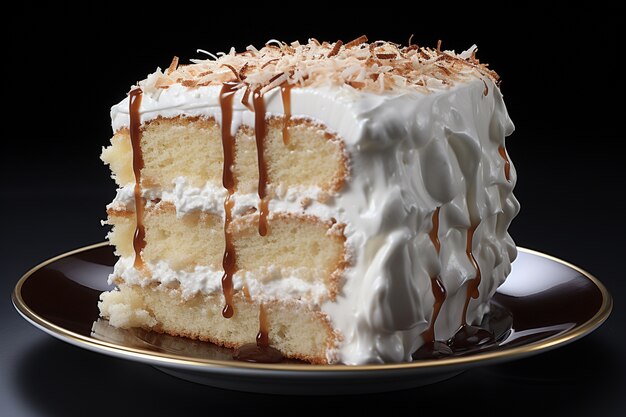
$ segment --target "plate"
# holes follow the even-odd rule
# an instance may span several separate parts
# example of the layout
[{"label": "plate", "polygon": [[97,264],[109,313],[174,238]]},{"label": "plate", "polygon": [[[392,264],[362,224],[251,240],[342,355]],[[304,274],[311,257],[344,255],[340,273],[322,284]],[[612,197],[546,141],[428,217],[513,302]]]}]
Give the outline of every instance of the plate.
[{"label": "plate", "polygon": [[257,364],[234,361],[229,350],[207,343],[159,334],[139,329],[119,330],[98,318],[97,302],[100,292],[110,290],[106,280],[116,260],[111,247],[105,242],[63,254],[42,263],[29,271],[19,280],[12,295],[13,304],[25,319],[48,334],[71,344],[100,353],[152,365],[169,374],[187,380],[222,388],[263,393],[296,394],[336,394],[382,392],[416,387],[450,378],[471,367],[522,358],[561,346],[588,334],[606,320],[612,310],[612,299],[605,287],[592,275],[573,265],[548,255],[522,248],[507,280],[498,290],[492,301],[492,311],[498,318],[495,325],[496,342],[484,349],[472,351],[460,356],[395,364],[377,364],[357,366],[337,365],[313,365],[294,361],[276,364]]}]

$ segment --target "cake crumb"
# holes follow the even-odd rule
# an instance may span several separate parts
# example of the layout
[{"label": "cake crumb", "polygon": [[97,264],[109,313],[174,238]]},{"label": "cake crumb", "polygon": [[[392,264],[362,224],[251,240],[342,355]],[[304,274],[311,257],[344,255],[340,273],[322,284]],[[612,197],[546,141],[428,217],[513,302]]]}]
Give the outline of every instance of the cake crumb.
[{"label": "cake crumb", "polygon": [[157,325],[157,320],[144,308],[143,301],[137,297],[130,297],[116,289],[112,291],[101,294],[98,306],[103,317],[108,318],[110,324],[115,327],[127,329],[134,327],[140,327],[149,328]]}]

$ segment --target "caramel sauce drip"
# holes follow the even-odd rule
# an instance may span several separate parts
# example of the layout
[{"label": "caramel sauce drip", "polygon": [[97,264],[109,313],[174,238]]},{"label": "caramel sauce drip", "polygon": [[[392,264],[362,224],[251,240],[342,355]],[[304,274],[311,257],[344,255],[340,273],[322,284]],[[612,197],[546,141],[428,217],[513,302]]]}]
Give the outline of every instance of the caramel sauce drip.
[{"label": "caramel sauce drip", "polygon": [[[230,228],[234,203],[231,198],[236,188],[236,182],[232,171],[234,162],[234,138],[231,131],[232,126],[233,100],[236,89],[236,83],[224,83],[220,93],[220,105],[222,113],[222,140],[224,157],[223,174],[223,186],[227,189],[228,194],[224,203],[225,215],[224,231],[225,241],[225,249],[223,261],[224,273],[222,277],[222,287],[225,299],[225,305],[222,313],[225,318],[230,318],[234,315],[233,298],[234,292],[232,278],[237,269],[236,260],[236,253]],[[261,236],[266,236],[268,227],[267,222],[268,208],[267,187],[268,179],[264,148],[267,128],[265,119],[266,113],[264,100],[258,89],[253,96],[253,109],[255,113],[255,133],[259,171],[258,193],[260,200],[259,209],[260,213],[259,232]],[[256,343],[245,344],[233,352],[233,359],[249,362],[266,363],[280,362],[283,358],[279,351],[269,346],[268,321],[265,305],[261,303],[259,317],[259,331],[256,337]],[[243,290],[247,300],[251,299],[247,285]]]},{"label": "caramel sauce drip", "polygon": [[431,282],[432,292],[435,298],[435,301],[433,305],[433,313],[430,325],[422,334],[425,343],[431,343],[435,341],[435,325],[436,321],[441,309],[442,305],[446,298],[446,292],[444,287],[440,280],[436,277],[431,277]]},{"label": "caramel sauce drip", "polygon": [[143,222],[145,202],[141,195],[141,171],[144,166],[144,162],[141,147],[140,110],[142,99],[142,90],[139,88],[131,90],[129,97],[130,133],[130,137],[132,149],[132,163],[135,179],[134,194],[136,221],[136,226],[133,241],[133,246],[135,254],[134,267],[139,269],[143,267],[144,263],[141,254],[146,245],[145,236],[145,228]]},{"label": "caramel sauce drip", "polygon": [[[431,288],[435,301],[433,307],[433,313],[430,325],[422,334],[425,343],[431,343],[435,342],[435,324],[443,303],[446,298],[446,292],[441,281],[436,277],[431,277]],[[438,254],[440,253],[441,245],[438,235],[439,227],[439,219],[440,207],[437,207],[432,216],[432,228],[429,234],[430,239]]]},{"label": "caramel sauce drip", "polygon": [[[433,318],[429,327],[422,335],[424,343],[417,351],[412,354],[412,358],[416,360],[425,359],[434,359],[446,357],[491,344],[495,342],[495,337],[491,332],[480,327],[469,325],[467,321],[467,312],[470,300],[479,296],[478,288],[481,280],[481,271],[472,251],[473,238],[477,225],[472,225],[468,230],[466,248],[466,254],[476,270],[476,277],[468,282],[467,294],[463,310],[462,324],[453,337],[444,342],[435,340],[434,327],[435,322],[447,294],[440,281],[435,278],[431,278],[432,291],[435,297],[435,302],[433,308]],[[439,223],[434,217],[439,215],[438,209],[433,216],[433,228],[429,235],[438,252],[440,247],[438,240],[435,240]]]},{"label": "caramel sauce drip", "polygon": [[253,103],[255,115],[255,134],[257,150],[259,176],[258,187],[258,195],[260,200],[259,207],[259,223],[258,228],[260,236],[266,236],[268,229],[267,218],[269,201],[267,195],[268,176],[267,171],[267,164],[265,158],[266,115],[264,99],[259,90],[256,90],[253,96]]},{"label": "caramel sauce drip", "polygon": [[280,351],[270,346],[269,341],[268,321],[266,308],[264,304],[260,304],[259,320],[260,326],[259,331],[256,337],[256,343],[251,343],[245,344],[233,352],[233,357],[236,360],[257,363],[276,363],[282,361],[283,357]]},{"label": "caramel sauce drip", "polygon": [[440,253],[441,245],[440,241],[438,237],[439,227],[439,215],[441,207],[437,207],[432,216],[432,225],[433,225],[429,234],[430,239],[434,246],[438,254]]},{"label": "caramel sauce drip", "polygon": [[291,117],[291,89],[294,87],[286,82],[281,88],[281,97],[283,105],[283,109],[284,115],[282,131],[283,143],[287,146],[290,142],[290,138],[288,129]]},{"label": "caramel sauce drip", "polygon": [[236,254],[230,230],[230,224],[232,220],[232,210],[234,203],[231,199],[236,187],[235,179],[232,171],[234,162],[234,138],[231,132],[232,121],[233,101],[236,84],[232,83],[224,83],[219,96],[222,115],[222,141],[224,158],[223,169],[223,186],[227,189],[228,193],[224,203],[225,217],[224,227],[225,247],[223,262],[224,273],[221,280],[225,303],[222,313],[225,318],[229,318],[233,316],[234,312],[233,303],[233,286],[232,277],[237,270],[236,261]]},{"label": "caramel sauce drip", "polygon": [[503,145],[498,148],[498,151],[500,155],[505,162],[504,171],[506,180],[510,182],[510,174],[511,164],[505,149]]},{"label": "caramel sauce drip", "polygon": [[468,283],[466,298],[463,310],[462,322],[468,325],[467,320],[467,314],[469,303],[472,298],[477,299],[479,296],[479,285],[481,281],[481,271],[479,266],[473,253],[473,237],[477,227],[477,225],[472,225],[467,231],[466,254],[476,271],[476,275],[474,279],[470,280]]},{"label": "caramel sauce drip", "polygon": [[260,305],[259,320],[259,331],[256,337],[256,341],[257,345],[262,346],[269,346],[268,324],[267,311],[265,306],[263,303]]},{"label": "caramel sauce drip", "polygon": [[[259,207],[259,222],[258,231],[261,236],[266,236],[268,231],[268,226],[267,221],[269,200],[267,194],[268,179],[267,168],[267,164],[265,158],[265,140],[267,132],[265,101],[258,88],[253,95],[253,108],[255,115],[255,124],[254,129],[257,149],[258,167],[259,172],[258,195],[260,200]],[[259,314],[259,330],[256,337],[256,343],[251,343],[245,344],[234,351],[233,358],[236,360],[259,363],[273,363],[280,362],[283,358],[281,352],[270,346],[268,324],[267,311],[265,305],[261,303]],[[248,301],[250,297],[247,287],[243,287]],[[283,127],[283,136],[286,131],[286,127]],[[283,91],[283,104],[285,99]]]}]

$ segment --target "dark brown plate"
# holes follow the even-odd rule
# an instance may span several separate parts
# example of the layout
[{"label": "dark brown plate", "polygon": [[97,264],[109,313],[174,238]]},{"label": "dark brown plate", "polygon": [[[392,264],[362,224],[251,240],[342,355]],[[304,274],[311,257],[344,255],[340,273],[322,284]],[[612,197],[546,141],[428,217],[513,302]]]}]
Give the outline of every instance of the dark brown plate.
[{"label": "dark brown plate", "polygon": [[231,351],[211,344],[139,330],[119,330],[98,319],[97,303],[100,292],[111,289],[106,281],[116,259],[109,245],[101,243],[60,255],[33,268],[19,280],[12,295],[13,303],[20,314],[32,324],[59,339],[93,351],[153,365],[170,374],[189,380],[223,388],[268,393],[299,394],[328,394],[378,392],[419,386],[451,377],[472,366],[521,358],[569,343],[593,331],[609,316],[612,306],[611,296],[603,285],[590,274],[570,264],[545,254],[521,248],[511,274],[504,285],[500,287],[492,302],[497,318],[492,324],[497,337],[494,345],[459,356],[407,363],[354,366],[340,365],[313,365],[297,362],[273,364],[257,364],[232,361]]}]

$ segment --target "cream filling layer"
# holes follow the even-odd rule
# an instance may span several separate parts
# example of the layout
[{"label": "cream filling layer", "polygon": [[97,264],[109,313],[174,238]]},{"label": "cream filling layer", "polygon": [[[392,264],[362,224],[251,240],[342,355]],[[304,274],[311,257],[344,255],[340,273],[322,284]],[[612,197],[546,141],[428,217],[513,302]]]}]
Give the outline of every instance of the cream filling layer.
[{"label": "cream filling layer", "polygon": [[[215,270],[208,266],[197,266],[192,270],[173,270],[166,261],[160,261],[155,264],[148,262],[146,265],[151,272],[151,276],[146,276],[133,267],[134,257],[123,257],[115,264],[114,271],[109,278],[110,285],[120,278],[128,285],[137,285],[144,287],[155,285],[162,289],[179,289],[184,299],[188,299],[200,293],[206,295],[217,294],[223,298],[221,283],[222,270]],[[260,302],[275,300],[304,302],[310,305],[319,307],[328,297],[328,290],[322,282],[310,283],[298,277],[305,275],[301,270],[293,268],[283,268],[271,265],[258,271],[236,272],[233,277],[233,283],[235,290],[241,290],[245,287],[252,300]]]},{"label": "cream filling layer", "polygon": [[[224,219],[224,201],[228,192],[223,188],[208,183],[203,187],[194,187],[189,184],[185,177],[177,177],[169,190],[142,187],[142,197],[148,201],[149,208],[151,201],[156,199],[173,204],[176,208],[177,217],[182,217],[191,212],[200,211],[218,214]],[[325,194],[321,189],[316,187],[280,188],[268,188],[274,191],[275,198],[270,199],[269,206],[270,217],[273,213],[283,213],[304,214],[314,216],[322,220],[329,220],[340,215],[340,211],[331,205],[320,202],[320,195]],[[117,190],[116,198],[106,208],[116,210],[134,211],[134,184],[128,184]],[[251,208],[258,209],[260,200],[257,193],[239,193],[235,192],[231,198],[234,202],[233,215],[238,216],[244,214]]]}]

